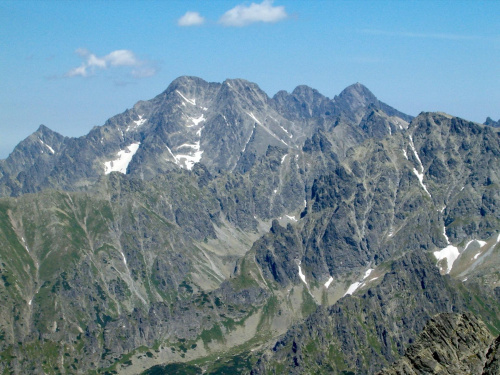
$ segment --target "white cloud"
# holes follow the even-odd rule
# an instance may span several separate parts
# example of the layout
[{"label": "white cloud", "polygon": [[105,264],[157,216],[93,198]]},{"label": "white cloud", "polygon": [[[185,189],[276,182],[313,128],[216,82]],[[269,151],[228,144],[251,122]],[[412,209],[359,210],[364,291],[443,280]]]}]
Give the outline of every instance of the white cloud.
[{"label": "white cloud", "polygon": [[261,4],[252,3],[248,6],[244,5],[239,5],[229,10],[220,18],[219,23],[225,26],[233,26],[242,27],[257,22],[274,23],[285,19],[288,17],[284,6],[273,6],[273,0],[264,0]]},{"label": "white cloud", "polygon": [[99,57],[84,48],[79,48],[74,52],[77,54],[84,60],[80,66],[72,69],[65,74],[66,77],[73,77],[77,76],[86,77],[94,74],[98,70],[104,70],[113,67],[123,66],[134,67],[134,68],[131,72],[132,76],[139,78],[148,77],[156,74],[157,69],[147,61],[139,60],[131,50],[116,50],[111,52],[103,57]]},{"label": "white cloud", "polygon": [[178,21],[178,25],[181,26],[195,26],[203,24],[205,20],[198,12],[193,12],[188,11],[186,14],[181,17]]},{"label": "white cloud", "polygon": [[132,51],[126,50],[117,50],[112,52],[103,58],[112,66],[135,66],[139,64],[139,62],[136,58]]}]

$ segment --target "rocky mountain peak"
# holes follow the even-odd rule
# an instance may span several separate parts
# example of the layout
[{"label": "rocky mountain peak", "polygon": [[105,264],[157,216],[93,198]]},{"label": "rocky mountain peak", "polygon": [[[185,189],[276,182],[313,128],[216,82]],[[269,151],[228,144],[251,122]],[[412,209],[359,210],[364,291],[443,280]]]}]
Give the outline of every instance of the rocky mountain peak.
[{"label": "rocky mountain peak", "polygon": [[[36,147],[29,152],[30,157],[52,151],[40,141],[44,141],[58,156],[44,167],[44,173],[37,173],[37,182],[32,178],[23,179],[21,191],[35,191],[51,186],[52,181],[65,181],[63,187],[71,190],[77,181],[81,181],[81,186],[92,184],[103,174],[116,170],[146,179],[150,179],[163,172],[178,168],[191,169],[195,163],[201,162],[212,172],[227,170],[247,171],[270,146],[300,150],[319,128],[328,131],[340,125],[332,139],[321,143],[333,147],[335,152],[343,155],[345,150],[373,134],[385,136],[387,132],[399,130],[388,117],[398,112],[378,101],[370,91],[358,83],[347,89],[335,100],[331,100],[312,88],[305,85],[297,86],[291,94],[281,91],[271,99],[258,85],[243,79],[227,79],[222,83],[208,82],[198,77],[182,76],[173,81],[163,92],[151,100],[138,102],[130,109],[109,119],[104,125],[93,129],[88,135],[76,139],[63,137],[42,126],[33,136]],[[15,178],[24,168],[27,161],[21,158],[10,158],[6,171],[11,178]],[[380,112],[380,119],[369,118],[366,127],[369,131],[358,125],[370,108],[365,103],[373,103]],[[76,161],[81,170],[77,173],[69,166]],[[61,177],[46,179],[49,173],[54,173]]]},{"label": "rocky mountain peak", "polygon": [[378,100],[372,92],[367,88],[363,85],[359,83],[354,84],[349,86],[342,91],[337,98],[337,100],[348,104],[350,109],[355,110],[361,107],[365,107],[370,104],[377,103]]},{"label": "rocky mountain peak", "polygon": [[282,90],[275,94],[272,100],[274,105],[278,111],[284,113],[286,117],[291,119],[306,118],[329,116],[334,114],[333,104],[328,98],[324,96],[315,89],[305,85],[298,85],[291,94]]},{"label": "rocky mountain peak", "polygon": [[205,86],[209,83],[199,77],[193,76],[180,76],[170,83],[165,91],[166,92],[171,92],[180,88],[187,87]]},{"label": "rocky mountain peak", "polygon": [[56,133],[49,128],[43,124],[41,124],[38,128],[35,133],[46,134],[52,134]]},{"label": "rocky mountain peak", "polygon": [[500,128],[500,118],[498,121],[494,121],[491,117],[487,117],[486,122],[485,120],[484,125]]},{"label": "rocky mountain peak", "polygon": [[306,85],[299,85],[293,90],[292,95],[298,98],[302,98],[305,100],[311,100],[314,98],[319,98],[324,99],[325,97],[316,90]]}]

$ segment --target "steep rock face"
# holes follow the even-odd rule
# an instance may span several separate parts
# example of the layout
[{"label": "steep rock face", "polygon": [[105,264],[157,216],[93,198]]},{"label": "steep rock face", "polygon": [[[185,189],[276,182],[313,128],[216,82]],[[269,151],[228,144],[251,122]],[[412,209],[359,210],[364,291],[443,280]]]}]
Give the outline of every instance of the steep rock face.
[{"label": "steep rock face", "polygon": [[169,170],[181,168],[192,169],[196,162],[203,163],[213,174],[222,171],[247,172],[259,158],[265,155],[269,146],[289,151],[300,150],[306,141],[319,131],[336,129],[329,137],[333,145],[332,150],[343,157],[347,149],[372,136],[382,137],[393,131],[400,130],[408,117],[381,103],[365,88],[359,84],[347,94],[340,94],[338,104],[306,86],[300,86],[291,94],[281,92],[271,99],[256,84],[240,79],[229,79],[222,83],[210,83],[196,77],[178,77],[163,93],[148,101],[141,101],[125,112],[111,118],[102,126],[93,128],[86,136],[78,138],[63,138],[44,127],[17,146],[15,150],[0,166],[0,195],[5,196],[17,196],[23,193],[40,191],[49,187],[75,191],[88,189],[103,175],[115,171],[132,175],[142,179],[150,179]]},{"label": "steep rock face", "polygon": [[302,85],[295,88],[291,94],[290,94],[285,91],[279,91],[273,98],[273,103],[279,112],[286,114],[286,117],[292,120],[301,120],[305,118],[326,117],[335,115],[335,108],[331,100],[321,94],[316,90],[304,85]]},{"label": "steep rock face", "polygon": [[0,196],[18,195],[24,192],[28,192],[32,193],[37,191],[37,185],[41,183],[47,176],[57,163],[57,154],[61,152],[65,147],[65,142],[69,139],[41,125],[38,130],[20,143],[16,147],[6,160],[0,160]]},{"label": "steep rock face", "polygon": [[482,375],[494,375],[500,373],[500,336],[498,336],[491,344],[486,355],[487,360],[484,367]]},{"label": "steep rock face", "polygon": [[[346,159],[331,164],[330,170],[322,173],[313,183],[300,224],[290,232],[296,240],[284,244],[272,231],[256,244],[255,257],[267,278],[278,281],[282,286],[297,280],[298,264],[308,280],[323,284],[331,277],[344,283],[355,269],[355,277],[406,250],[419,250],[440,251],[450,246],[457,258],[446,258],[438,263],[443,273],[459,274],[465,279],[472,271],[479,278],[482,271],[491,276],[491,285],[496,286],[500,281],[493,270],[496,264],[494,253],[498,243],[498,226],[500,197],[498,193],[500,166],[497,161],[500,156],[499,134],[487,127],[438,114],[422,114],[413,121],[406,134],[397,134],[379,141],[370,140],[351,150]],[[325,155],[329,144],[318,137],[314,147]],[[470,243],[476,239],[483,239],[486,246],[478,253]],[[349,284],[339,285],[345,293]],[[294,250],[283,252],[279,247]],[[314,286],[320,294],[321,286]],[[313,142],[305,144],[312,149]]]},{"label": "steep rock face", "polygon": [[404,357],[392,366],[378,373],[380,375],[386,375],[447,374],[462,375],[469,374],[482,374],[487,352],[492,339],[491,334],[483,323],[471,314],[454,314],[444,313],[431,318],[427,323],[423,331],[412,345],[408,348]]},{"label": "steep rock face", "polygon": [[[331,307],[321,307],[307,318],[304,322],[293,327],[261,356],[251,374],[287,373],[296,374],[310,373],[321,374],[371,374],[388,364],[404,353],[405,347],[413,342],[428,320],[437,313],[467,311],[474,299],[473,295],[448,278],[440,275],[429,256],[420,252],[412,252],[393,262],[388,272],[380,283],[357,296],[346,296]],[[456,325],[479,327],[478,336],[466,340],[474,351],[480,347],[485,351],[481,355],[484,360],[491,336],[485,327],[471,318],[461,323],[457,321]],[[485,309],[478,313],[498,325],[498,320],[494,313]],[[450,339],[458,351],[462,344]],[[486,298],[482,303],[492,300]],[[476,309],[481,305],[475,305]]]},{"label": "steep rock face", "polygon": [[373,93],[360,83],[356,83],[346,88],[337,96],[333,100],[340,113],[347,117],[351,117],[351,119],[359,121],[363,116],[365,112],[365,108],[370,107],[384,111],[389,116],[396,116],[407,122],[408,122],[413,118],[398,111],[377,99]]}]

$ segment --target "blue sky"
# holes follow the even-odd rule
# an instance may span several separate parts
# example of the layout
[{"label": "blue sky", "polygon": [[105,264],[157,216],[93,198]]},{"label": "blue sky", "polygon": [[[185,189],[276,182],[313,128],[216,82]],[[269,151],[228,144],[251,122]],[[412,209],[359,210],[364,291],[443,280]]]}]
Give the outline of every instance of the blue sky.
[{"label": "blue sky", "polygon": [[415,115],[422,111],[442,111],[481,123],[489,116],[498,121],[500,115],[500,1],[310,1],[289,0],[261,1],[220,0],[180,1],[173,0],[113,1],[10,1],[0,0],[0,131],[0,158],[5,158],[16,144],[43,124],[66,136],[80,136],[141,100],[150,99],[165,90],[171,81],[182,75],[194,75],[209,81],[221,82],[227,78],[242,78],[255,82],[270,96],[282,89],[291,91],[299,84],[309,85],[332,98],[351,83],[360,82],[367,86],[379,99],[408,114]]}]

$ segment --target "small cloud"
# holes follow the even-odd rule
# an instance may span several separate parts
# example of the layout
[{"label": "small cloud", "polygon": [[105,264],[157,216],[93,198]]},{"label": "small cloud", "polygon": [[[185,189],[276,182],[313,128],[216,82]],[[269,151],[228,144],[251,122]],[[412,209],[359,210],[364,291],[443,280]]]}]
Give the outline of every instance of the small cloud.
[{"label": "small cloud", "polygon": [[178,20],[177,24],[180,26],[195,26],[203,24],[205,20],[198,12],[192,12],[188,11]]},{"label": "small cloud", "polygon": [[84,60],[81,65],[68,71],[65,75],[67,77],[77,77],[75,76],[87,77],[95,74],[96,71],[101,70],[105,70],[111,67],[131,67],[135,68],[131,71],[131,75],[136,78],[140,78],[149,77],[157,73],[157,69],[151,65],[151,63],[147,61],[139,60],[131,50],[115,50],[102,57],[97,56],[86,49],[82,48],[79,48],[74,52]]},{"label": "small cloud", "polygon": [[140,62],[136,58],[132,51],[126,50],[116,50],[104,57],[104,60],[108,62],[112,66],[137,66]]},{"label": "small cloud", "polygon": [[139,66],[131,71],[131,75],[135,78],[145,78],[153,76],[158,72],[158,68],[154,66]]},{"label": "small cloud", "polygon": [[72,77],[79,76],[85,77],[88,75],[87,70],[87,66],[84,65],[86,64],[84,64],[79,67],[72,69],[66,73],[67,78],[68,77]]},{"label": "small cloud", "polygon": [[249,25],[256,22],[273,23],[286,19],[288,15],[285,10],[285,6],[273,6],[273,0],[264,0],[261,4],[252,3],[248,6],[244,5],[239,5],[229,10],[219,19],[219,23],[225,26],[232,26],[241,27]]}]

